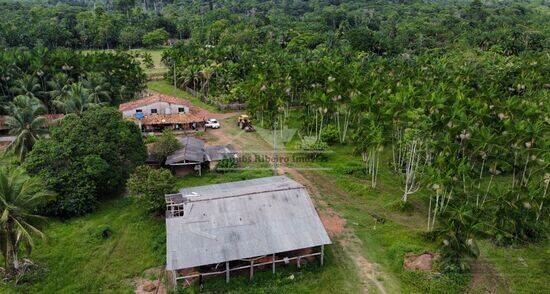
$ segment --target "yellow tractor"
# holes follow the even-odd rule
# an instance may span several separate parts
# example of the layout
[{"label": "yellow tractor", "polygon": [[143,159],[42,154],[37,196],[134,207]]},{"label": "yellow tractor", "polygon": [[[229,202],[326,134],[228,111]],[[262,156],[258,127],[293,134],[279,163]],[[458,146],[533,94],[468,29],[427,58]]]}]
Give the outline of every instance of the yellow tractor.
[{"label": "yellow tractor", "polygon": [[239,115],[239,117],[237,119],[237,124],[239,127],[247,132],[251,132],[255,131],[255,130],[251,123],[250,117],[248,115],[242,114],[244,115]]}]

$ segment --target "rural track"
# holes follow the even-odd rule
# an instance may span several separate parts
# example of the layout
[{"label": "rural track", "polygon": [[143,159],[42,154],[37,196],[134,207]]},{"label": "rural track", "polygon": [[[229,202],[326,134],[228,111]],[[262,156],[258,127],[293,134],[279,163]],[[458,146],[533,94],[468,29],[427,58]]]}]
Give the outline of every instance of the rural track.
[{"label": "rural track", "polygon": [[[342,228],[332,232],[328,229],[332,239],[337,240],[359,271],[359,277],[362,282],[362,293],[373,293],[371,292],[386,294],[387,290],[379,278],[385,275],[378,269],[379,265],[368,260],[362,253],[364,245],[360,239],[349,229],[344,227],[346,220],[341,217],[337,212],[328,207],[322,196],[325,193],[333,193],[341,196],[345,196],[345,192],[340,190],[325,176],[319,173],[313,173],[307,170],[301,171],[295,168],[286,166],[283,162],[278,166],[278,174],[282,175],[287,174],[306,187],[313,196],[314,202],[321,216],[321,219],[326,222],[327,217],[336,218],[336,222],[340,224]],[[216,137],[215,144],[226,144],[231,143],[239,151],[246,149],[247,142],[243,141],[252,139],[251,136],[244,137],[245,132],[240,130],[229,132],[225,130],[232,128],[237,129],[237,125],[233,124],[232,119],[239,113],[229,113],[223,114],[209,113],[209,115],[220,120],[224,120],[222,128],[215,130],[209,130],[210,135]],[[255,135],[253,145],[256,151],[263,151],[268,152],[272,150],[271,145],[259,136]],[[279,151],[284,153],[284,148]],[[273,155],[266,155],[271,158]],[[228,134],[235,133],[235,135]]]}]

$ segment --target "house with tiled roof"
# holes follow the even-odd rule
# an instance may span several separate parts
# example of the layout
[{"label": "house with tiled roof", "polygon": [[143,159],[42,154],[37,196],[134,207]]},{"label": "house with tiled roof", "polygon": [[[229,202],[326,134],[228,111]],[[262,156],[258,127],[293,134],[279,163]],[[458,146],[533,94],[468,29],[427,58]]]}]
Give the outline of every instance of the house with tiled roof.
[{"label": "house with tiled roof", "polygon": [[156,94],[151,96],[136,100],[125,103],[119,105],[119,109],[123,114],[124,117],[138,117],[142,115],[145,116],[157,114],[167,115],[176,114],[189,113],[189,103],[185,100],[175,97],[160,94]]},{"label": "house with tiled roof", "polygon": [[176,130],[204,130],[205,118],[191,111],[191,105],[185,100],[175,97],[160,94],[156,94],[151,96],[121,104],[119,106],[119,110],[125,118],[130,119],[138,124],[143,131],[148,132],[152,132],[161,131],[165,128],[170,128]]}]

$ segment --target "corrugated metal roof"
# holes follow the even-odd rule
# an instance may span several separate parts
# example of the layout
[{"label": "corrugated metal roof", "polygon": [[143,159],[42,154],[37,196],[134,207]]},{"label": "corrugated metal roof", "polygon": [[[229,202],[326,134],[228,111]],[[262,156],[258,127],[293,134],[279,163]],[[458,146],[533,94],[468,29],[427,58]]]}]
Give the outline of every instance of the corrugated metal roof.
[{"label": "corrugated metal roof", "polygon": [[216,161],[221,160],[227,158],[234,158],[237,153],[236,149],[230,144],[227,145],[211,146],[206,147],[206,151],[211,161]]},{"label": "corrugated metal roof", "polygon": [[[298,183],[284,176],[278,176],[237,182],[181,189],[179,197],[185,198],[185,216],[166,218],[167,238],[167,270],[174,270],[229,261],[318,246],[331,243],[305,187]],[[173,199],[174,195],[167,195],[168,199]]]},{"label": "corrugated metal roof", "polygon": [[201,163],[206,160],[205,155],[206,153],[204,145],[204,142],[200,140],[193,137],[186,137],[182,138],[178,138],[182,146],[182,148],[178,150],[171,155],[166,158],[166,164],[169,165],[178,163],[191,162],[196,162]]}]

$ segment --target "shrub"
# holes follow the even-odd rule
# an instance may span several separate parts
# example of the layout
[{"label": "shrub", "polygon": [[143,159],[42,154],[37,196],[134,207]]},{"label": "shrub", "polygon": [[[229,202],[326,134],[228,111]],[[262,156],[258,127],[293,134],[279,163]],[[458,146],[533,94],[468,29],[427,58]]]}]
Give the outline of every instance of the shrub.
[{"label": "shrub", "polygon": [[168,169],[155,169],[145,165],[136,168],[135,172],[130,177],[127,183],[128,190],[131,196],[136,198],[140,206],[149,212],[161,214],[165,209],[165,195],[174,192],[175,184],[175,178]]},{"label": "shrub", "polygon": [[527,242],[535,242],[545,239],[548,235],[548,228],[544,221],[537,221],[537,217],[538,205],[525,193],[517,189],[515,190],[504,191],[496,190],[491,192],[491,198],[495,201],[488,202],[491,213],[484,215],[488,220],[491,225],[488,228],[488,233],[491,237],[494,243],[501,246],[507,246]]},{"label": "shrub", "polygon": [[145,144],[147,144],[154,143],[159,141],[159,137],[155,135],[147,135],[149,136],[145,137]]},{"label": "shrub", "polygon": [[172,131],[168,129],[165,129],[162,134],[154,145],[150,153],[155,157],[161,160],[162,163],[164,163],[165,159],[170,155],[174,153],[174,152],[182,147],[181,143],[177,139],[174,135]]},{"label": "shrub", "polygon": [[338,142],[339,142],[339,133],[337,129],[334,125],[331,124],[326,126],[321,130],[321,140],[329,144],[334,144]]},{"label": "shrub", "polygon": [[305,156],[311,159],[318,159],[324,157],[325,153],[325,152],[328,148],[328,146],[325,142],[321,141],[317,141],[313,142],[303,141],[301,147],[301,149],[305,152]]},{"label": "shrub", "polygon": [[232,158],[224,158],[226,159],[222,159],[218,164],[216,168],[216,170],[222,172],[226,172],[237,167],[237,162]]},{"label": "shrub", "polygon": [[365,166],[359,164],[355,164],[351,163],[337,169],[338,173],[345,174],[345,175],[364,176],[366,172]]},{"label": "shrub", "polygon": [[39,140],[27,158],[24,166],[31,175],[37,175],[43,178],[48,188],[58,194],[57,199],[47,204],[43,211],[49,215],[68,216],[82,215],[95,209],[99,199],[119,193],[129,175],[137,165],[141,164],[145,161],[147,154],[140,131],[135,124],[124,120],[119,112],[112,108],[99,108],[84,112],[81,117],[73,114],[68,115],[60,121],[59,125],[51,128],[51,138]]},{"label": "shrub", "polygon": [[153,47],[157,46],[162,45],[163,42],[168,39],[169,35],[163,28],[159,28],[159,29],[154,30],[145,34],[142,39],[143,44],[147,47]]}]

